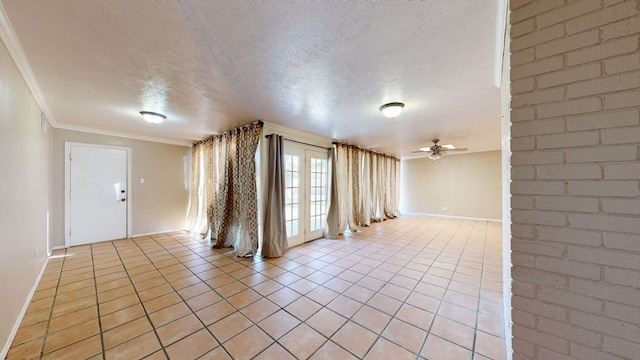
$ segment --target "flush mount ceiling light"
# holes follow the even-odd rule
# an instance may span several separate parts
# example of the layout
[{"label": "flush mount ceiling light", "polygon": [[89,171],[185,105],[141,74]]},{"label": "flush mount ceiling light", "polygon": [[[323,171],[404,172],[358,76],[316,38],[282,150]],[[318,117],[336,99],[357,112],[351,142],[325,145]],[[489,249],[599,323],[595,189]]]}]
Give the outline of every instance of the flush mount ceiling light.
[{"label": "flush mount ceiling light", "polygon": [[379,109],[385,117],[390,118],[394,118],[398,116],[401,112],[404,107],[404,103],[398,102],[393,102],[382,105]]},{"label": "flush mount ceiling light", "polygon": [[145,120],[150,123],[157,124],[159,124],[163,122],[166,118],[166,116],[158,113],[146,111],[140,111],[140,113]]}]

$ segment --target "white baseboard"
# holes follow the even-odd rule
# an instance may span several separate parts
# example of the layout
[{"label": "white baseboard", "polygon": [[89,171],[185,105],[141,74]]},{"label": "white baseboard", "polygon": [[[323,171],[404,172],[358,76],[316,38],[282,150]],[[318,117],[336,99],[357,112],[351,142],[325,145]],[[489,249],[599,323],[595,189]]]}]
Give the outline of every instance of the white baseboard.
[{"label": "white baseboard", "polygon": [[471,217],[453,216],[455,215],[439,214],[421,213],[413,212],[402,212],[401,215],[424,216],[436,217],[445,218],[450,218],[468,220],[480,221],[497,222],[503,222],[501,221],[503,220],[499,219],[479,218]]},{"label": "white baseboard", "polygon": [[49,257],[47,257],[44,262],[33,285],[17,318],[7,339],[0,352],[0,359],[5,359],[8,353],[12,343],[18,330],[32,298],[36,290],[40,280],[45,270],[49,260]]},{"label": "white baseboard", "polygon": [[[54,246],[50,248],[50,251],[65,249],[65,246],[63,245],[57,245],[59,246]],[[49,254],[50,256],[52,255],[50,254]]]},{"label": "white baseboard", "polygon": [[183,229],[168,229],[170,230],[165,230],[152,232],[136,234],[134,234],[130,236],[131,238],[138,237],[153,235],[175,232],[180,231],[186,231]]}]

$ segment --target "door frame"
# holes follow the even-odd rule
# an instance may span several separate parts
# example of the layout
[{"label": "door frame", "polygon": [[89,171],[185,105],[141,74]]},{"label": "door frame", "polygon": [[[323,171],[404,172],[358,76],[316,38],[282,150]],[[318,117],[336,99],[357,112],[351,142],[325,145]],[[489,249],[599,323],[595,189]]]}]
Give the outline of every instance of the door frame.
[{"label": "door frame", "polygon": [[131,206],[133,195],[132,196],[131,175],[132,166],[131,161],[131,147],[125,147],[105,145],[87,143],[69,142],[65,142],[65,153],[64,157],[65,163],[65,177],[64,182],[65,186],[64,195],[64,206],[65,210],[64,227],[65,248],[69,248],[71,239],[69,235],[71,224],[70,213],[71,215],[69,196],[71,180],[71,166],[70,158],[71,150],[72,146],[81,147],[112,149],[125,150],[127,157],[127,201],[126,208],[127,212],[126,235],[127,238],[131,236],[132,220]]}]

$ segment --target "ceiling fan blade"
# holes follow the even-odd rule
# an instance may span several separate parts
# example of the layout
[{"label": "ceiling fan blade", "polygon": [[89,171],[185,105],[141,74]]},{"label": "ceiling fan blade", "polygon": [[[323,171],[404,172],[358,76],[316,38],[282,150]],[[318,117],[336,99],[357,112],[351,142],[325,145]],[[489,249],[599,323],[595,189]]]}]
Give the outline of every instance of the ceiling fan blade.
[{"label": "ceiling fan blade", "polygon": [[431,147],[423,147],[418,149],[421,151],[424,152],[431,152],[433,151]]},{"label": "ceiling fan blade", "polygon": [[454,149],[449,149],[442,151],[445,152],[449,152],[462,151],[466,151],[469,149],[465,148],[456,148]]},{"label": "ceiling fan blade", "polygon": [[448,145],[440,145],[441,148],[448,150],[452,150],[456,148],[455,146],[451,144],[446,144]]},{"label": "ceiling fan blade", "polygon": [[411,153],[424,153],[424,151],[420,150],[416,150],[418,151],[411,151]]}]

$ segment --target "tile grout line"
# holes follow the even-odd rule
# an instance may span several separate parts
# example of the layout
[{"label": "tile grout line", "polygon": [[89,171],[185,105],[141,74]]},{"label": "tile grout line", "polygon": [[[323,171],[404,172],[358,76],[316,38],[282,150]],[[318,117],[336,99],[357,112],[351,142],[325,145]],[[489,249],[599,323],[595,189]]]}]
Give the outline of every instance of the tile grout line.
[{"label": "tile grout line", "polygon": [[[242,262],[235,259],[236,258],[232,259],[234,262],[244,266],[244,268],[250,268],[256,273],[241,278],[244,279],[257,273],[261,273],[261,272],[250,267],[257,262],[255,262],[256,257],[252,257],[252,265],[247,265]],[[222,347],[227,354],[233,358],[227,349],[223,344],[211,331],[208,326],[204,324],[200,318],[196,315],[198,319],[212,336],[218,341],[220,347]],[[243,269],[239,269],[229,272],[227,272],[214,265],[208,260],[196,253],[196,255],[200,256],[203,260],[220,270],[224,272],[224,274],[231,276],[236,281],[241,282],[241,280],[234,277],[231,273],[238,271]],[[218,302],[222,301],[226,301],[228,303],[227,299],[240,293],[247,290],[247,289],[243,290],[236,294],[229,296],[225,297],[220,294],[206,282],[201,280],[204,283],[213,291],[222,298]],[[236,310],[234,313],[237,312],[239,313],[249,321],[252,323],[252,326],[255,326],[261,329],[258,323],[252,319],[248,318],[242,314],[240,309],[236,309],[235,305],[229,304]],[[265,332],[266,335],[270,337],[273,341],[273,343],[267,347],[256,354],[253,358],[257,357],[269,348],[273,344],[279,344],[278,340],[274,338],[269,334]],[[245,329],[234,335],[225,341],[225,343],[230,341],[252,327],[249,327]],[[270,316],[274,314],[280,310],[287,311],[279,305],[274,303],[274,305],[278,307],[278,309],[268,316]],[[225,316],[215,321],[214,323],[221,321],[233,315],[233,313],[230,314]],[[261,299],[265,299],[272,303],[268,298],[260,293]],[[289,350],[284,347],[281,347],[286,351],[295,357],[294,355],[289,352]],[[259,263],[268,261],[261,257],[260,257],[261,261]],[[261,300],[257,300],[244,307],[245,308],[256,302]],[[210,250],[216,251],[221,249],[210,248]],[[251,289],[251,286],[248,286],[248,290]],[[228,258],[231,258],[223,254],[221,254]],[[197,273],[193,275],[198,276]],[[274,280],[273,279],[269,277],[270,280]],[[238,258],[241,259],[247,259],[245,258]],[[231,264],[225,264],[226,266]],[[277,266],[276,264],[272,266]],[[284,333],[281,337],[285,335]],[[183,301],[186,303],[186,300]],[[245,286],[247,285],[243,283]],[[191,311],[195,314],[195,312]],[[214,324],[208,325],[210,326]],[[203,356],[207,354],[205,353]],[[227,286],[226,285],[221,286]]]},{"label": "tile grout line", "polygon": [[[379,309],[373,308],[374,309],[392,317],[391,318],[390,320],[381,331],[379,335],[377,335],[378,339],[382,337],[382,333],[384,333],[384,330],[388,327],[390,322],[395,318],[395,314],[402,306],[402,305],[406,304],[406,299],[404,300],[400,306],[393,315],[387,313]],[[393,277],[392,276],[389,280],[385,281],[385,283],[380,289],[375,292],[375,294],[380,294],[385,296],[389,296],[382,293],[380,293],[380,290],[386,286]],[[407,244],[396,251],[393,255],[389,256],[388,256],[387,260],[392,258],[393,256],[398,254],[401,251],[407,247]],[[359,310],[354,313],[351,317],[346,320],[351,321],[354,315],[367,304],[365,302],[359,309]],[[412,352],[411,351],[405,348],[405,347],[390,340],[385,338],[388,341],[399,346],[404,349],[410,352]],[[390,245],[388,244],[387,243],[384,247],[380,248],[375,252],[378,253],[384,250]],[[375,344],[375,342],[374,342],[365,353],[364,357],[365,356],[369,353]],[[373,268],[375,269],[379,269],[381,265],[386,263],[386,259],[385,261],[381,261],[381,262],[382,263],[377,266]],[[399,275],[398,274],[400,270],[397,271],[393,273],[393,276]],[[427,245],[433,241],[433,237],[423,248],[424,249]],[[416,284],[413,288],[415,289],[415,287],[420,281],[419,279]],[[382,269],[384,271],[390,272],[390,271]],[[357,322],[353,321],[357,324],[362,325]],[[420,356],[419,352],[416,356]],[[407,265],[405,264],[406,265],[401,268],[403,268]],[[397,300],[398,299],[392,298],[393,299]],[[415,258],[415,255],[412,257]],[[408,324],[412,326],[414,325]],[[372,297],[375,296],[374,294]],[[368,329],[367,329],[367,330],[371,331]],[[435,313],[434,316],[435,318]]]},{"label": "tile grout line", "polygon": [[[437,308],[433,318],[429,326],[429,329],[424,329],[425,333],[426,333],[425,338],[422,342],[422,344],[416,355],[419,358],[427,338],[436,316],[437,316],[437,312],[443,300],[440,300]],[[380,334],[381,337],[382,335],[393,319],[396,319],[395,315],[404,304],[407,304],[405,299],[392,316],[392,318],[387,324]],[[412,287],[411,292],[413,292],[417,286],[424,277],[427,271],[433,266],[433,261],[425,272],[424,271],[420,279],[416,279],[416,284]],[[437,236],[442,233],[442,228],[437,233],[433,234],[432,238],[424,245],[420,251],[424,250],[428,245],[432,243]],[[399,253],[402,249],[406,249],[408,245],[405,245],[403,248],[390,257],[391,259],[395,255]],[[401,347],[408,351],[413,352],[399,344],[395,344]],[[394,278],[393,277],[387,281],[383,287],[390,283],[389,281]],[[413,255],[411,259],[415,259],[417,255]],[[386,339],[391,342],[394,343],[391,339]],[[399,271],[394,274],[398,276]],[[443,250],[440,250],[439,254],[441,254]],[[405,265],[401,268],[406,268],[406,263]],[[367,352],[371,351],[372,346]],[[434,262],[437,258],[437,255],[434,260]],[[408,260],[407,263],[408,263],[412,260]],[[412,326],[412,324],[406,323]],[[407,305],[414,306],[409,304]]]},{"label": "tile grout line", "polygon": [[[216,340],[218,344],[215,348],[210,350],[200,356],[205,355],[219,346],[230,356],[231,356],[226,349],[218,339],[211,331],[208,327],[200,318],[187,302],[188,299],[184,299],[178,292],[179,289],[176,289],[170,280],[167,279],[165,274],[160,271],[161,268],[157,268],[157,267],[150,258],[149,258],[154,267],[160,274],[160,275],[172,289],[174,293],[178,296],[185,305],[198,320],[202,324],[203,328],[192,333],[188,334],[181,338],[176,340],[171,344],[169,346],[174,344],[186,338],[203,329],[204,329]],[[151,237],[152,240],[169,254],[177,261],[191,272],[192,275],[197,277],[203,283],[212,291],[222,298],[221,302],[226,299],[216,292],[209,284],[204,281],[186,265],[178,258],[174,255],[172,251],[158,241],[158,239]],[[216,268],[219,268],[212,264],[201,256],[190,249],[189,250],[202,259]],[[172,320],[172,321],[162,325],[161,327],[188,316],[188,314],[180,318]],[[161,345],[168,359],[169,357],[166,348],[161,341]],[[148,254],[140,246],[136,241],[136,245],[143,251],[148,258]],[[169,235],[166,236],[172,239],[171,240],[175,242],[181,243]],[[151,324],[156,330],[155,325]],[[180,280],[179,278],[174,281]],[[223,320],[222,318],[217,321]]]},{"label": "tile grout line", "polygon": [[[480,283],[480,289],[479,302],[482,298],[482,283],[484,279],[485,273],[485,265],[487,253],[487,248],[488,242],[487,238],[488,226],[485,232],[483,251],[483,256],[481,276]],[[478,305],[478,310],[477,315],[476,326],[474,334],[474,340],[473,359],[475,359],[477,354],[476,351],[476,344],[478,332],[485,332],[477,327],[478,325],[480,314],[479,304]],[[485,357],[489,358],[489,355],[479,354]]]},{"label": "tile grout line", "polygon": [[[450,278],[443,294],[440,300],[437,308],[426,335],[419,352],[418,354],[417,354],[419,358],[425,348],[427,340],[431,334],[431,330],[436,319],[441,306],[444,301],[445,303],[444,297],[451,284],[453,277],[455,273],[455,269],[452,273],[452,277]],[[447,246],[447,245],[451,243],[454,233],[449,239],[443,246],[441,251],[438,254],[434,260],[434,263],[438,258],[443,253]],[[465,248],[468,243],[469,239],[465,240]],[[459,257],[456,265],[456,269],[460,261]],[[449,222],[450,223],[454,222],[452,218]],[[456,230],[460,228],[461,224],[460,224]],[[431,268],[432,264],[428,267]],[[424,273],[422,277],[424,279]],[[449,341],[448,339],[444,339],[445,340]],[[435,336],[439,335],[433,334]]]},{"label": "tile grout line", "polygon": [[[472,360],[476,359],[476,350],[475,352],[478,328],[479,310],[480,302],[482,291],[482,281],[484,272],[484,268],[486,241],[487,229],[485,225],[485,231],[483,239],[483,247],[482,254],[483,254],[482,258],[483,260],[481,264],[480,281],[479,288],[478,301],[476,313],[476,319],[475,323],[471,353],[472,357]],[[474,225],[475,227],[475,222]]]},{"label": "tile grout line", "polygon": [[[203,326],[204,329],[217,341],[219,345],[216,348],[219,346],[220,347],[225,351],[225,353],[232,357],[232,356],[229,352],[226,347],[223,346],[223,344],[218,338],[209,328],[212,324],[209,325],[205,324],[187,302],[188,299],[183,299],[182,297],[170,282],[167,280],[169,285],[173,288],[177,295],[182,299],[183,303],[188,307],[192,314],[194,314],[198,320]],[[222,301],[224,301],[228,303],[227,298],[218,293],[214,288],[205,281],[201,279],[198,275],[189,269],[190,272],[195,276],[204,284],[209,287],[209,289],[221,297],[221,300],[220,300],[215,303],[218,303]],[[221,269],[217,266],[213,264],[208,260],[201,256],[197,253],[187,247],[188,249],[203,260],[210,264],[216,268],[221,270],[225,274],[231,276],[227,272]],[[231,313],[217,320],[216,322],[220,321],[234,314],[232,313]],[[180,262],[180,263],[188,268],[180,259],[176,257],[172,254],[176,260]],[[168,235],[172,240],[182,245],[181,242]],[[181,340],[193,334],[193,333],[187,335],[181,339],[175,341],[174,343],[176,343]],[[170,253],[171,253],[171,251],[167,249],[164,245],[157,243],[161,246]],[[209,250],[211,250],[215,252],[220,249],[209,248]],[[208,351],[200,356],[201,357],[213,350],[215,350],[215,347],[214,349]],[[226,340],[228,341],[232,339],[231,338]],[[237,262],[234,258],[233,260]],[[232,306],[233,307],[234,306],[230,304],[230,306]],[[164,273],[162,276],[164,277]]]},{"label": "tile grout line", "polygon": [[[452,234],[452,237],[449,238],[445,244],[443,244],[442,248],[438,254],[441,255],[442,253],[446,248],[449,243],[451,243],[451,241],[454,234]],[[473,232],[472,228],[469,232],[469,236],[468,234],[467,239],[465,242],[465,246],[463,247],[466,247],[470,240],[470,236],[472,235],[472,230]],[[456,263],[456,268],[461,260],[461,259],[464,254],[464,252],[461,252]],[[356,262],[348,268],[342,268],[344,269],[341,273],[347,270],[350,270],[351,267],[360,263],[361,262]],[[401,250],[407,248],[408,244],[404,246],[399,250],[398,249],[394,255],[400,253]],[[361,302],[358,300],[343,294],[345,296],[349,298],[358,302]],[[379,291],[381,290],[379,290],[374,293],[376,294],[381,294],[386,296],[388,296],[384,294]],[[437,314],[437,309],[436,312],[434,315],[434,320],[431,321],[433,325],[433,321],[435,321],[435,317],[439,316]],[[429,243],[425,244],[422,249],[425,249],[432,240],[433,242],[433,238]],[[478,309],[477,306],[474,312],[476,313],[476,322],[477,320],[477,315]],[[351,320],[355,314],[351,316],[351,317],[346,320],[349,321],[354,321],[352,320]],[[344,324],[333,333],[335,334],[341,328],[345,325]],[[352,287],[353,285],[357,285],[357,282],[353,283],[352,282],[350,287]],[[444,299],[440,299],[440,303],[438,307],[439,310],[440,305]],[[366,303],[361,304],[363,305],[358,309],[362,309],[362,307],[366,305]],[[340,273],[332,277],[337,278]],[[393,274],[399,275],[399,271],[398,271]],[[411,258],[414,259],[418,255],[415,255]],[[452,279],[453,278],[449,279],[449,284],[451,283]],[[404,348],[402,345],[398,344],[395,345],[397,345],[403,348]],[[406,298],[405,301],[402,302],[402,304],[406,304]],[[352,253],[352,254],[357,251],[357,249],[350,253]],[[427,335],[427,337],[430,332],[428,331],[426,331]],[[449,342],[451,342],[451,341],[447,339],[443,339]],[[460,346],[460,344],[452,343],[458,346]],[[406,268],[406,263],[405,265],[401,268]],[[325,337],[329,342],[330,338],[328,338]],[[420,279],[424,278],[424,273],[423,275]],[[417,283],[418,283],[422,280],[417,280]],[[289,270],[288,272],[290,272],[295,269],[291,269],[293,270]],[[452,275],[455,274],[455,270],[454,270]],[[285,285],[286,288],[290,287],[287,285]],[[457,322],[456,320],[453,320],[449,319],[452,321]],[[341,348],[343,347],[338,344],[335,344],[341,347]],[[304,323],[306,323],[306,319],[305,321],[301,321]],[[413,326],[412,324],[406,323],[409,325]],[[449,289],[448,287],[444,290],[448,290]],[[301,296],[305,296],[306,297],[304,294],[301,294]],[[395,315],[393,315],[392,318],[395,318]],[[382,250],[383,249],[379,249],[378,252]],[[476,329],[474,327],[474,334]],[[320,349],[319,348],[315,350],[317,351],[316,352]],[[417,284],[412,288],[414,289]],[[399,321],[403,321],[404,322],[403,320],[399,319]],[[406,261],[408,262],[412,261],[410,260]],[[479,294],[478,296],[478,302],[479,300]],[[465,324],[461,324],[466,326],[468,326]],[[292,259],[290,259],[293,261],[296,261]],[[386,283],[388,284],[389,282],[387,281]],[[296,290],[292,289],[290,289],[294,291]],[[287,311],[283,309],[285,308],[281,308],[285,311]],[[379,337],[378,335],[378,339],[381,335],[381,333]],[[425,338],[425,343],[426,341],[426,336]],[[411,351],[405,348],[407,350],[411,352]],[[419,355],[421,353],[418,353],[418,357]],[[286,333],[283,335],[282,336],[286,335]],[[320,271],[322,270],[318,270],[316,271]],[[398,299],[392,298],[396,300]],[[414,305],[408,304],[412,306]],[[458,304],[454,304],[452,305],[456,305]],[[312,314],[309,318],[312,316],[313,316]],[[293,329],[289,331],[289,332],[293,330]],[[341,247],[343,248],[347,247],[345,246],[346,247]],[[303,263],[301,266],[304,265]],[[440,230],[439,234],[441,232]],[[360,273],[359,273],[359,274],[363,275]],[[310,300],[314,301],[311,299],[310,299]],[[357,321],[356,324],[358,324]],[[367,329],[367,330],[371,331],[368,329]],[[475,222],[474,225],[475,227]],[[459,225],[458,228],[460,227]],[[433,235],[436,236],[438,235]],[[391,255],[390,258],[392,257]],[[424,342],[423,345],[424,347]],[[371,347],[369,350],[370,351]]]},{"label": "tile grout line", "polygon": [[[347,320],[328,336],[320,333],[323,339],[322,343],[312,352],[310,356],[319,352],[326,344],[330,342],[349,353],[354,354],[330,338],[341,330],[347,323],[352,322],[375,334],[376,338],[366,351],[364,356],[371,352],[374,346],[381,338],[412,353],[409,349],[388,339],[382,335],[394,319],[405,324],[416,328],[425,332],[425,337],[416,356],[419,358],[425,346],[446,295],[450,291],[466,296],[471,297],[464,287],[457,287],[460,291],[451,288],[455,277],[463,259],[475,263],[475,247],[467,249],[468,244],[477,243],[476,239],[471,239],[474,235],[473,228],[481,225],[475,223],[471,229],[467,229],[464,222],[456,222],[455,231],[451,231],[447,240],[443,242],[437,238],[449,226],[455,222],[449,220],[446,225],[436,224],[438,232],[431,232],[433,223],[416,225],[409,223],[411,227],[405,228],[401,223],[385,229],[378,228],[368,234],[364,233],[343,239],[340,243],[330,244],[327,239],[318,239],[323,241],[320,245],[300,248],[289,256],[283,256],[281,261],[270,261],[264,258],[254,259],[247,263],[243,257],[239,260],[232,257],[229,252],[213,252],[203,243],[190,237],[186,238],[167,233],[159,237],[145,237],[137,239],[130,238],[118,244],[111,242],[111,247],[118,257],[129,282],[132,286],[139,304],[141,304],[146,318],[151,325],[157,340],[164,354],[168,357],[168,353],[160,338],[156,328],[151,321],[150,314],[145,307],[139,292],[134,285],[132,277],[152,271],[157,272],[171,291],[166,294],[155,296],[147,301],[159,298],[169,294],[175,294],[185,306],[189,309],[190,313],[177,319],[173,319],[162,326],[172,323],[195,313],[194,309],[187,301],[198,295],[192,296],[195,292],[196,288],[181,295],[179,291],[187,288],[199,284],[204,284],[207,290],[202,294],[210,292],[219,295],[221,299],[206,305],[210,306],[224,300],[230,305],[229,299],[246,291],[253,290],[259,295],[255,301],[242,300],[238,299],[240,303],[234,302],[232,313],[215,321],[211,325],[238,313],[249,321],[251,325],[225,340],[225,343],[240,335],[253,327],[262,329],[259,323],[281,310],[295,318],[298,323],[291,329],[279,336],[280,340],[303,323],[319,333],[315,328],[306,322],[323,309],[333,312],[336,312],[328,307],[337,297],[333,298],[323,306],[326,301],[319,302],[308,296],[313,290],[322,288],[326,289],[355,302],[359,303],[358,308],[347,318],[340,313],[335,313]],[[447,285],[443,290],[442,296],[433,299],[439,301],[431,321],[426,329],[408,322],[396,316],[402,307],[406,305],[431,313],[419,305],[414,305],[407,302],[412,293],[432,298],[431,291],[428,295],[415,289],[422,283],[431,284],[431,282],[424,282],[427,272],[432,268],[450,271],[450,278],[442,277],[446,273],[429,275],[435,281],[439,278],[447,280]],[[388,297],[399,304],[397,309],[391,314],[373,307],[377,311],[390,316],[389,322],[379,331],[360,324],[354,320],[355,315],[365,307],[374,296],[383,296]],[[489,247],[487,237],[490,229],[489,225],[484,224],[484,234],[479,279],[480,277],[480,292],[476,300],[474,337],[471,352],[473,358],[480,355],[475,353],[475,344],[479,320],[479,304],[482,299],[482,282],[486,275],[485,270],[489,265],[485,264]],[[90,249],[95,293],[98,312],[98,323],[100,331],[102,351],[102,358],[106,359],[106,353],[98,292],[97,264],[96,260],[102,253],[100,249],[91,244]],[[276,306],[276,310],[258,321],[247,317],[241,311],[261,300],[265,300]],[[222,275],[230,277],[231,282],[219,286],[221,287],[233,283],[242,284],[244,289],[222,296],[209,282]],[[303,298],[319,305],[319,309],[308,315],[304,314],[304,320],[294,315],[297,311],[291,312],[293,308],[289,310],[284,309]],[[47,323],[47,327],[41,343],[40,358],[44,356],[44,345],[49,334],[55,300],[59,292],[66,257],[61,264]],[[296,299],[281,307],[267,297],[281,289],[288,289],[296,294]],[[447,258],[456,257],[454,270],[432,266],[444,253]],[[175,274],[181,277],[168,281],[174,271],[165,274],[160,270],[179,264],[187,271],[189,275]],[[282,287],[278,290],[266,293],[257,291],[252,288],[271,280]],[[270,348],[273,344],[277,344],[289,354],[294,355],[268,332],[261,330],[273,341],[253,356],[258,357]],[[219,346],[229,355],[229,351],[218,339],[204,322],[196,315],[199,322],[213,338],[218,341],[218,345],[201,356],[207,355]],[[350,289],[359,289],[355,285],[372,292],[370,297],[363,298],[345,294]],[[460,247],[450,247],[456,234],[461,231],[468,232],[464,245]],[[349,285],[344,291],[337,291],[325,284],[335,279],[345,282]],[[364,279],[369,278],[383,283],[376,291],[378,284],[368,284],[374,288],[359,283]],[[396,296],[386,294],[394,288],[386,291],[382,290],[390,284],[402,291]],[[369,268],[373,271],[377,269],[385,272],[377,275],[390,279],[384,280],[364,272]],[[139,267],[150,265],[154,269],[134,274],[130,272]],[[291,287],[302,280],[309,281],[313,286],[310,291],[305,285]],[[136,264],[130,268],[125,265],[123,255],[132,255],[130,264]],[[278,275],[264,275],[271,267],[284,271],[282,273],[272,272]],[[209,279],[203,280],[212,274],[203,275],[212,270],[219,270],[221,273]],[[331,257],[335,259],[344,260],[340,265],[321,259]],[[196,272],[193,268],[209,264],[213,268]],[[291,275],[297,277],[292,281],[288,278],[282,278],[282,283],[274,279],[284,275]],[[173,341],[172,345],[202,330],[200,329]],[[198,283],[191,283],[184,281],[178,285],[177,281],[193,277]],[[340,269],[332,269],[328,272],[322,271],[332,264]],[[139,256],[145,258],[146,264],[140,264],[138,260],[134,260]],[[307,278],[316,273],[324,275],[311,280]],[[391,282],[394,277],[407,277],[408,281],[398,278],[398,282]],[[167,261],[175,261],[175,264],[161,265],[155,265]],[[429,234],[430,239],[424,244],[423,234]],[[466,348],[448,339],[441,338],[449,343]],[[349,280],[339,277],[347,271]],[[457,280],[462,285],[474,285],[468,282]],[[373,267],[369,259],[380,262]],[[451,304],[467,308],[467,306],[456,302]],[[144,244],[147,242],[155,244],[153,248]],[[121,326],[134,320],[129,320],[113,328]],[[429,249],[438,249],[437,253],[425,250]],[[289,261],[297,265],[294,267],[288,266]],[[428,247],[435,242],[439,245],[436,247]],[[468,326],[453,319],[447,319],[463,325]],[[163,250],[154,252],[155,246]],[[135,253],[127,254],[128,250],[135,250]],[[108,301],[119,299],[124,296],[119,296]],[[415,282],[411,288],[404,287],[411,284]],[[164,285],[153,285],[150,289]],[[451,264],[445,260],[443,265]],[[401,296],[407,290],[407,296]],[[109,290],[119,289],[124,285]],[[406,273],[400,273],[406,270],[411,270]],[[164,310],[166,306],[156,311]],[[474,274],[476,268],[472,266]],[[433,286],[441,287],[437,283]],[[175,286],[182,286],[179,290]],[[312,261],[316,264],[309,265]],[[153,355],[156,351],[146,356]],[[255,265],[263,263],[267,265]],[[189,296],[188,300],[183,296]],[[143,279],[142,282],[150,279]],[[296,268],[301,270],[296,272]],[[352,271],[354,276],[350,276]],[[400,301],[400,297],[405,299]],[[190,284],[185,286],[181,284]]]},{"label": "tile grout line", "polygon": [[55,290],[52,301],[48,319],[47,320],[47,324],[45,333],[43,336],[41,344],[38,358],[41,359],[44,355],[44,350],[47,338],[49,334],[49,328],[51,323],[55,301],[57,297],[61,279],[62,279],[62,274],[64,267],[65,261],[66,263],[68,249],[65,249],[65,255],[62,259],[62,265],[61,263]]},{"label": "tile grout line", "polygon": [[[141,306],[145,314],[145,316],[151,325],[152,329],[165,356],[169,359],[169,357],[164,346],[163,345],[155,327],[143,302],[136,287],[129,271],[130,270],[126,265],[118,248],[115,243],[113,243],[116,253],[122,264],[127,277],[133,288],[139,303]],[[158,270],[148,257],[144,251],[138,247],[142,253],[147,259],[154,267],[156,271]],[[146,355],[145,358],[157,352],[157,349],[151,353]],[[137,245],[133,238],[126,239]],[[127,324],[123,323],[113,328],[114,329],[125,324]],[[145,334],[140,334],[134,338],[134,339],[144,335]],[[106,357],[107,348],[103,351]],[[112,347],[115,348],[122,344],[119,344]],[[138,319],[134,319],[127,322],[130,322]],[[132,340],[131,338],[126,341]]]},{"label": "tile grout line", "polygon": [[[352,321],[360,326],[373,333],[370,329],[366,328],[360,324],[356,321],[352,320],[355,315],[365,306],[371,306],[366,303],[374,296],[378,294],[389,297],[389,296],[385,294],[380,292],[380,291],[384,286],[383,284],[383,287],[382,287],[376,291],[374,293],[366,302],[362,303],[360,304],[362,304],[355,313],[348,318],[347,317],[347,322],[346,322],[337,329],[333,334],[334,335],[341,329],[350,321]],[[404,304],[406,304],[406,298],[404,302],[403,300],[398,308],[394,314],[389,314],[381,310],[376,308],[372,308],[385,314],[391,316],[390,320],[381,331],[380,334],[376,334],[377,338],[383,337],[382,334],[384,331],[389,325],[391,321],[391,320],[395,319],[395,315]],[[362,262],[360,261],[352,265],[348,268],[344,268],[344,270],[340,273],[335,275],[334,278],[337,278],[339,274],[340,274],[345,271],[349,270],[354,266]],[[366,358],[366,356],[371,350],[377,341],[374,341],[374,342],[367,350],[364,355]],[[405,347],[390,340],[385,338],[387,340],[412,353],[410,350],[405,348]],[[349,296],[343,293],[342,295],[346,296],[346,297],[359,303],[360,303],[360,301]],[[394,255],[398,254],[401,250],[407,247],[407,244],[400,249],[394,253]],[[379,266],[385,263],[385,261],[382,261],[378,266],[374,267],[374,269],[379,268]],[[432,238],[423,248],[423,249],[434,240]],[[357,282],[353,283],[352,282],[350,288],[357,284]],[[386,246],[378,250],[376,253],[377,253],[383,250]],[[418,279],[416,285],[414,285],[413,289],[415,289],[415,286],[421,281],[419,280]],[[352,354],[358,356],[347,349],[345,349],[347,351]],[[399,270],[394,273],[394,276],[398,274]],[[389,284],[389,281],[385,281],[385,285]],[[365,275],[353,270],[352,270],[350,270],[363,275]],[[329,341],[332,339],[330,337],[326,339]],[[339,346],[344,349],[340,344],[335,345]],[[416,255],[415,254],[412,258],[412,259],[416,257]],[[389,258],[393,258],[393,254],[392,256],[389,256]],[[413,326],[412,324],[407,323],[408,325]],[[419,357],[420,355],[420,351],[417,355]],[[406,268],[406,265],[401,268]],[[397,300],[397,299],[390,297],[391,298],[395,300]],[[406,322],[400,319],[398,320],[401,321]],[[316,353],[319,349],[319,347],[316,351]],[[437,234],[433,236],[437,236]],[[358,242],[360,241],[362,240],[358,240]],[[355,251],[351,253],[353,254]],[[334,310],[328,309],[332,311]],[[435,319],[435,315],[434,313],[434,317]],[[426,331],[427,333],[428,335],[428,331]],[[425,340],[426,342],[426,338],[425,336]],[[406,262],[410,262],[410,259],[409,261]],[[383,270],[386,271],[388,270]],[[373,289],[368,289],[371,290]]]},{"label": "tile grout line", "polygon": [[101,350],[102,359],[105,360],[106,350],[104,344],[104,334],[102,326],[102,319],[101,317],[99,296],[97,283],[97,279],[95,267],[94,256],[93,250],[94,246],[93,244],[90,245],[91,263],[93,276],[93,280],[95,293],[97,314],[98,325],[100,333],[100,338]]},{"label": "tile grout line", "polygon": [[[198,320],[203,326],[204,330],[205,328],[209,334],[211,334],[218,343],[220,347],[222,347],[227,354],[231,356],[228,351],[223,345],[221,341],[213,334],[209,328],[210,325],[206,325],[195,313],[196,313],[187,302],[188,301],[182,298],[182,297],[168,279],[166,279],[165,274],[159,271],[161,269],[156,267],[156,266],[150,258],[149,259],[154,267],[161,275],[166,282],[181,299],[184,304],[188,307],[192,314],[194,314]],[[227,298],[218,293],[218,292],[207,283],[201,279],[198,275],[189,269],[181,260],[171,253],[171,251],[165,246],[161,244],[155,239],[152,238],[152,240],[170,254],[175,259],[181,264],[187,268],[193,275],[197,277],[215,293],[219,295],[222,299],[215,303],[222,301],[226,301]],[[217,268],[221,269],[203,257],[189,249],[192,252],[208,263]],[[189,336],[194,333],[191,333],[171,343],[174,344]],[[148,258],[148,254],[134,241],[138,247]],[[216,322],[220,321],[234,314],[233,313],[228,315],[217,320]],[[180,244],[180,242],[169,235],[166,235],[174,241]],[[180,319],[175,319],[170,322],[161,326],[163,326]],[[167,356],[165,347],[161,344],[161,345],[165,351],[165,353]],[[225,274],[229,275],[230,274],[222,270]],[[154,326],[152,322],[152,325],[155,331],[155,326]],[[210,249],[215,251],[218,249]],[[226,340],[228,341],[232,339],[231,338]],[[202,354],[203,356],[207,354]],[[238,281],[237,279],[234,281]],[[229,305],[232,306],[234,305]],[[184,315],[187,316],[189,315]],[[253,324],[256,325],[258,324]]]}]

